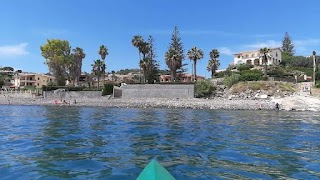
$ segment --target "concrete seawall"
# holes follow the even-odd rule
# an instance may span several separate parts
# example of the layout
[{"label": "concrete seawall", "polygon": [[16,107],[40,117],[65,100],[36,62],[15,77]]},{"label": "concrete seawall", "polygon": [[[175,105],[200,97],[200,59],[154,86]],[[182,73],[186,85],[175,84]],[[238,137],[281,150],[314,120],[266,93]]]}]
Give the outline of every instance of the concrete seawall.
[{"label": "concrete seawall", "polygon": [[122,97],[123,99],[142,98],[192,98],[194,97],[194,84],[133,84],[128,84],[130,85],[125,85],[121,87],[122,93]]},{"label": "concrete seawall", "polygon": [[100,91],[66,91],[58,92],[54,93],[54,91],[47,91],[43,92],[43,97],[46,98],[55,98],[60,99],[58,98],[67,99],[71,99],[88,98],[100,98],[102,96],[102,92]]}]

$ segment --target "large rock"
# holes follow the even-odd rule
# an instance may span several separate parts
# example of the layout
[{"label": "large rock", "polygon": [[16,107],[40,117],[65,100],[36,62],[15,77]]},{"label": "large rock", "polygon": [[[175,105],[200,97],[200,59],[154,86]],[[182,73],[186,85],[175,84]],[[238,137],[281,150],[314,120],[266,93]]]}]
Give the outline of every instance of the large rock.
[{"label": "large rock", "polygon": [[260,95],[260,98],[263,99],[267,99],[268,97],[268,95],[267,94],[264,94]]}]

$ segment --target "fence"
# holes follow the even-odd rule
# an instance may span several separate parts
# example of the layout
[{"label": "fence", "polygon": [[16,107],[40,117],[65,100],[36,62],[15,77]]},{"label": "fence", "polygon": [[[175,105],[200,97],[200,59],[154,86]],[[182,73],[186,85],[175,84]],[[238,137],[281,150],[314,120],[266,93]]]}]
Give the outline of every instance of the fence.
[{"label": "fence", "polygon": [[5,96],[9,96],[15,98],[33,98],[39,96],[43,95],[42,94],[42,91],[38,90],[18,90],[20,91],[14,90],[9,90],[5,91],[0,91],[0,95],[1,94]]}]

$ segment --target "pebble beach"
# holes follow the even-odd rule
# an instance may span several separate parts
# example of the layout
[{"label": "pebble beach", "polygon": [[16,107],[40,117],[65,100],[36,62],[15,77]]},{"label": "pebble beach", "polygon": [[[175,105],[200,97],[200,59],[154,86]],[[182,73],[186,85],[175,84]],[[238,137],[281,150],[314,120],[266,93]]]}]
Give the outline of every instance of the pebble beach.
[{"label": "pebble beach", "polygon": [[274,109],[274,103],[269,100],[245,100],[239,99],[235,100],[231,100],[223,98],[207,99],[199,99],[195,98],[187,99],[171,99],[159,98],[137,99],[111,99],[106,97],[96,98],[67,99],[61,100],[57,99],[31,98],[21,98],[3,97],[3,95],[0,99],[0,105],[20,105],[53,106],[73,106],[108,107],[131,108],[177,108],[200,109],[219,109],[242,110],[269,110]]},{"label": "pebble beach", "polygon": [[0,98],[0,105],[22,105],[45,106],[72,106],[95,107],[107,107],[130,108],[168,108],[197,109],[214,109],[237,110],[274,110],[277,102],[280,106],[280,110],[295,111],[320,111],[320,99],[317,97],[296,95],[279,98],[271,97],[264,99],[244,99],[238,98],[234,99],[226,98],[201,99],[197,98],[183,99],[152,98],[128,99],[114,99],[109,97],[89,98],[68,99],[46,98],[37,97],[35,98],[19,98],[1,95]]}]

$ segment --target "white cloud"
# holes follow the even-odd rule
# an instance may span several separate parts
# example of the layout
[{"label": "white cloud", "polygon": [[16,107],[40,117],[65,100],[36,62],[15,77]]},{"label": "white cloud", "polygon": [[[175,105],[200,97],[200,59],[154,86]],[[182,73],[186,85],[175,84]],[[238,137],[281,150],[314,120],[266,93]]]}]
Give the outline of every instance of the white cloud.
[{"label": "white cloud", "polygon": [[234,53],[230,48],[226,47],[219,47],[218,50],[220,53],[220,54],[229,55],[227,56],[232,56]]},{"label": "white cloud", "polygon": [[281,46],[281,42],[279,41],[271,40],[270,40],[263,42],[259,42],[252,44],[245,45],[246,48],[257,49],[267,47],[276,48],[274,47],[279,47]]},{"label": "white cloud", "polygon": [[320,39],[307,39],[305,40],[299,40],[293,41],[294,45],[297,46],[312,46],[319,45],[320,43]]},{"label": "white cloud", "polygon": [[317,50],[317,49],[320,44],[320,39],[306,39],[304,40],[299,40],[293,41],[293,42],[295,46],[296,54],[306,55],[311,54],[313,50]]},{"label": "white cloud", "polygon": [[26,43],[21,43],[17,45],[6,45],[0,46],[0,56],[21,56],[29,54],[29,53],[26,48],[28,44]]}]

